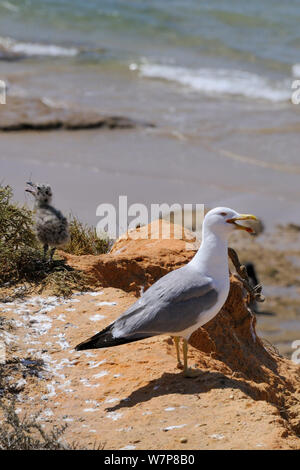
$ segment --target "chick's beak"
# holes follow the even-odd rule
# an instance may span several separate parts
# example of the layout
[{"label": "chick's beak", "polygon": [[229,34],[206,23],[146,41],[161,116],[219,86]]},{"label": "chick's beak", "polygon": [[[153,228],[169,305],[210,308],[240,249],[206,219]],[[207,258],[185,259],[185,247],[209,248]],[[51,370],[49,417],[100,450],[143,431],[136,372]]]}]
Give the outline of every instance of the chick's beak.
[{"label": "chick's beak", "polygon": [[251,214],[240,214],[239,216],[226,220],[227,224],[228,223],[234,224],[236,228],[240,230],[244,230],[250,233],[252,233],[255,231],[250,227],[238,224],[237,221],[242,220],[240,221],[253,220],[257,221],[258,220],[257,217]]},{"label": "chick's beak", "polygon": [[34,184],[31,182],[26,182],[26,183],[29,187],[28,186],[25,190],[25,192],[28,192],[34,195],[35,193],[35,189],[36,189]]}]

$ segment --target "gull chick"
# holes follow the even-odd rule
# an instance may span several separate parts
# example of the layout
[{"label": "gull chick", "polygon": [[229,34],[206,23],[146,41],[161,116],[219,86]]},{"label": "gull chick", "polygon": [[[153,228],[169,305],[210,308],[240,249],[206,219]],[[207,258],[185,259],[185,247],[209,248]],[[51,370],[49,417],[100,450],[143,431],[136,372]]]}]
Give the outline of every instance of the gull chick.
[{"label": "gull chick", "polygon": [[44,252],[44,260],[46,257],[49,247],[51,248],[50,255],[50,261],[52,261],[56,247],[64,245],[68,242],[70,237],[69,233],[68,222],[61,212],[51,205],[52,197],[52,191],[50,185],[38,184],[27,182],[28,187],[24,190],[30,193],[35,197],[36,221],[36,231],[38,240],[43,244]]},{"label": "gull chick", "polygon": [[195,377],[199,372],[188,368],[187,352],[188,348],[188,341],[193,332],[216,316],[226,301],[230,288],[228,258],[228,237],[234,230],[245,230],[252,233],[251,228],[239,224],[238,221],[253,219],[257,220],[255,216],[247,214],[240,214],[233,210],[225,207],[218,207],[208,212],[204,219],[202,229],[202,243],[196,254],[188,264],[167,274],[155,283],[130,307],[116,320],[99,333],[78,345],[75,349],[80,350],[109,347],[140,340],[157,335],[167,334],[174,337],[177,355],[178,367],[182,367],[180,357],[179,340],[183,337],[183,370],[186,377]]}]

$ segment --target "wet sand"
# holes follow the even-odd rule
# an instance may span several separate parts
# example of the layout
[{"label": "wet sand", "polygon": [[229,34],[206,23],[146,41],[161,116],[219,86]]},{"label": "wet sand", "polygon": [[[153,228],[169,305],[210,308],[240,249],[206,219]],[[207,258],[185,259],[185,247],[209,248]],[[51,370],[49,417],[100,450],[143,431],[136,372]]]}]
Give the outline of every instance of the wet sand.
[{"label": "wet sand", "polygon": [[128,195],[128,205],[137,202],[148,205],[152,203],[202,203],[209,207],[220,205],[231,206],[243,212],[252,212],[261,218],[269,229],[280,223],[297,223],[300,219],[298,180],[299,174],[262,166],[228,157],[205,143],[186,141],[174,136],[160,135],[160,130],[138,130],[124,131],[86,131],[76,132],[18,133],[0,134],[0,143],[1,180],[13,186],[16,200],[25,201],[24,182],[29,178],[39,181],[51,183],[56,198],[64,211],[76,213],[83,220],[93,224],[97,223],[96,208],[102,202],[114,204],[117,208],[119,195]]}]

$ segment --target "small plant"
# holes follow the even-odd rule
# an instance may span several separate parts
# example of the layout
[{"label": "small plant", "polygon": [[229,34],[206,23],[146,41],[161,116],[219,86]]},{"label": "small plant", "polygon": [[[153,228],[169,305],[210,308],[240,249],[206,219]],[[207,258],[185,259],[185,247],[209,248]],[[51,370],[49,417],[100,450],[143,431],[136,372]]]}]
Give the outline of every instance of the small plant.
[{"label": "small plant", "polygon": [[69,253],[77,255],[84,255],[88,254],[95,255],[103,254],[109,252],[112,242],[106,234],[103,234],[103,237],[99,238],[94,227],[90,227],[85,224],[81,222],[75,217],[71,215],[69,219],[70,242],[65,246],[64,245],[63,250]]},{"label": "small plant", "polygon": [[66,269],[66,265],[62,262],[62,264],[65,268],[50,272],[41,283],[39,291],[48,290],[52,295],[66,297],[70,297],[74,291],[84,291],[88,289],[88,279],[83,272],[72,269]]},{"label": "small plant", "polygon": [[[24,206],[20,207],[12,201],[12,191],[10,186],[0,186],[0,287],[5,287],[9,289],[19,283],[28,283],[32,286],[38,286],[40,291],[47,290],[51,293],[58,296],[69,296],[76,290],[85,290],[89,287],[87,277],[83,272],[73,269],[62,260],[55,259],[52,263],[46,262],[43,257],[43,250],[35,235],[33,212]],[[76,217],[70,217],[70,230],[71,240],[65,248],[67,252],[75,255],[90,254],[95,255],[108,252],[111,246],[111,241],[108,237],[98,238],[96,230],[83,224]]]},{"label": "small plant", "polygon": [[38,245],[33,229],[33,221],[32,212],[24,207],[19,207],[11,201],[12,195],[12,189],[8,186],[0,186],[0,285],[13,279],[18,280],[24,278],[24,273],[32,271],[32,266],[28,266],[28,264],[36,263],[39,256],[36,254]]},{"label": "small plant", "polygon": [[67,426],[66,424],[60,426],[54,425],[50,432],[45,432],[42,427],[37,421],[41,415],[41,411],[35,414],[33,417],[29,418],[25,415],[21,420],[15,410],[16,400],[14,397],[6,405],[2,399],[0,402],[0,409],[2,410],[4,419],[0,429],[0,450],[70,450],[75,449],[74,445],[69,445],[61,440]]}]

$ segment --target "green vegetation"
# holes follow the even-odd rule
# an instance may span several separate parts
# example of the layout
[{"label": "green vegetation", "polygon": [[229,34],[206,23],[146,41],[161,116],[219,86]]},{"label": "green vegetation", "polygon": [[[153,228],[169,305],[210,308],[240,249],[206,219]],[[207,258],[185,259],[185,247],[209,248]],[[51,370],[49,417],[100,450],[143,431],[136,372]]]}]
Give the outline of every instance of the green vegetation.
[{"label": "green vegetation", "polygon": [[76,255],[87,255],[85,254],[97,255],[106,253],[110,250],[112,243],[110,239],[104,233],[102,238],[98,238],[95,227],[90,227],[81,223],[76,217],[70,215],[69,220],[69,227],[71,238],[69,243],[64,247],[64,251]]},{"label": "green vegetation", "polygon": [[[10,186],[0,186],[0,287],[10,288],[22,283],[27,283],[29,288],[37,287],[40,292],[44,289],[55,295],[70,296],[74,290],[85,290],[88,286],[88,282],[83,272],[73,269],[62,260],[56,258],[52,263],[43,260],[43,251],[34,233],[34,213],[25,207],[16,205],[12,200],[12,191]],[[73,217],[70,220],[70,228],[71,240],[65,249],[69,253],[78,255],[87,254],[99,254],[109,252],[111,241],[106,237],[99,239],[94,228],[88,227]]]}]

